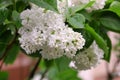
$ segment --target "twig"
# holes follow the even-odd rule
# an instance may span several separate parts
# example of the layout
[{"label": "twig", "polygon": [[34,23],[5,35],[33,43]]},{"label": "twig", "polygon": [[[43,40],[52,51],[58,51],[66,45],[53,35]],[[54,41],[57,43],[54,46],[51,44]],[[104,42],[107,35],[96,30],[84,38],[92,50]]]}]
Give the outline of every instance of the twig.
[{"label": "twig", "polygon": [[4,62],[2,61],[0,65],[0,70],[1,72],[2,68]]},{"label": "twig", "polygon": [[33,78],[34,75],[36,70],[37,70],[38,67],[42,57],[40,56],[35,66],[31,72],[28,79],[29,80],[32,78]]},{"label": "twig", "polygon": [[42,75],[40,80],[44,80],[43,79],[48,71],[49,69],[48,67]]},{"label": "twig", "polygon": [[[14,38],[11,42],[10,42],[5,51],[3,55],[2,56],[1,58],[0,56],[0,62],[1,60],[2,62],[0,65],[0,71],[2,69],[3,63],[5,60],[7,56],[8,51],[10,50],[15,41],[17,37],[17,31]],[[3,60],[4,61],[2,61],[2,60]]]}]

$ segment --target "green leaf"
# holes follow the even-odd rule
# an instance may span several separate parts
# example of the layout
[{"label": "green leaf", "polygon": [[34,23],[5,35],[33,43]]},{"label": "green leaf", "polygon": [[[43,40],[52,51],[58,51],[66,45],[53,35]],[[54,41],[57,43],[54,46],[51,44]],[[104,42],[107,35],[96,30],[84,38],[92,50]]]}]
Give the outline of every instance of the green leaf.
[{"label": "green leaf", "polygon": [[116,17],[111,15],[112,16],[108,16],[100,18],[100,21],[103,26],[108,29],[112,31],[119,32],[120,34],[120,18]]},{"label": "green leaf", "polygon": [[69,10],[71,14],[72,15],[76,14],[75,13],[84,9],[91,6],[95,1],[91,1],[87,4],[83,4],[71,7],[70,9],[69,7]]},{"label": "green leaf", "polygon": [[19,29],[21,26],[21,22],[20,15],[17,11],[13,11],[12,14],[12,18],[15,23],[13,24],[15,24],[17,29]]},{"label": "green leaf", "polygon": [[19,13],[23,11],[24,9],[25,11],[25,9],[29,4],[27,0],[22,0],[24,1],[20,0],[16,2],[16,11],[20,12]]},{"label": "green leaf", "polygon": [[49,68],[53,65],[54,60],[44,60],[45,65],[48,69]]},{"label": "green leaf", "polygon": [[1,35],[0,36],[0,58],[1,58],[6,50],[7,46],[10,44],[14,37],[15,36],[10,34],[12,33],[10,31],[6,31]]},{"label": "green leaf", "polygon": [[0,43],[4,44],[9,45],[9,44],[13,39],[15,35],[11,35],[11,31],[7,30],[9,31],[5,31],[0,37]]},{"label": "green leaf", "polygon": [[66,70],[64,70],[60,72],[58,70],[56,67],[57,66],[54,66],[51,68],[50,69],[48,72],[48,76],[46,76],[50,79],[48,80],[81,80],[81,79],[77,77],[78,73],[78,72],[70,68],[69,68]]},{"label": "green leaf", "polygon": [[19,13],[18,12],[14,10],[12,13],[12,19],[15,21],[19,20]]},{"label": "green leaf", "polygon": [[112,3],[109,8],[109,10],[113,11],[115,13],[120,17],[120,2],[119,1],[116,1],[112,2]]},{"label": "green leaf", "polygon": [[52,10],[53,11],[58,12],[57,5],[57,0],[30,0],[30,1],[38,6],[39,6],[48,10]]},{"label": "green leaf", "polygon": [[0,80],[8,80],[8,73],[6,72],[0,71]]},{"label": "green leaf", "polygon": [[65,57],[63,57],[56,59],[55,58],[55,62],[59,70],[59,71],[63,71],[69,68],[70,59],[68,59],[68,58],[64,56]]},{"label": "green leaf", "polygon": [[7,25],[8,28],[6,29],[10,30],[12,35],[14,35],[16,32],[15,26],[12,24]]},{"label": "green leaf", "polygon": [[50,69],[47,74],[49,75],[47,76],[49,80],[61,80],[55,76],[59,73],[59,72],[57,67],[55,66],[54,66],[51,68]]},{"label": "green leaf", "polygon": [[40,62],[38,67],[40,68],[40,72],[42,72],[42,73],[46,70],[47,66],[45,64],[45,59],[42,58]]},{"label": "green leaf", "polygon": [[115,0],[107,0],[106,3],[107,4],[111,3]]},{"label": "green leaf", "polygon": [[108,58],[110,58],[112,46],[111,41],[108,35],[107,36],[107,31],[103,28],[100,27],[99,31],[101,31],[97,33],[104,39],[105,42],[106,40],[107,45],[109,48],[108,47],[109,52],[108,50],[109,55],[108,53]]},{"label": "green leaf", "polygon": [[5,63],[8,64],[12,64],[15,60],[19,51],[19,46],[16,44],[14,44],[8,49],[6,58],[4,60]]},{"label": "green leaf", "polygon": [[85,30],[91,34],[94,38],[99,47],[103,50],[105,54],[104,59],[108,61],[109,61],[110,57],[109,59],[109,49],[106,42],[104,40],[100,35],[96,33],[94,29],[87,24],[86,25]]},{"label": "green leaf", "polygon": [[10,0],[0,0],[0,8],[5,8],[11,5],[12,5],[12,1]]},{"label": "green leaf", "polygon": [[7,8],[0,8],[0,24],[2,24],[5,20],[7,17],[9,12]]},{"label": "green leaf", "polygon": [[91,13],[89,13],[85,10],[84,10],[80,12],[83,16],[84,14],[84,16],[87,22],[88,19],[89,23],[93,18]]},{"label": "green leaf", "polygon": [[7,45],[1,42],[0,43],[0,59],[2,57],[6,49]]},{"label": "green leaf", "polygon": [[25,3],[27,3],[31,0],[17,0],[18,2],[21,1]]},{"label": "green leaf", "polygon": [[77,76],[77,72],[72,70],[73,69],[69,69],[64,71],[63,71],[58,74],[57,76],[59,79],[60,80],[80,80]]},{"label": "green leaf", "polygon": [[84,28],[85,18],[82,14],[76,14],[73,16],[68,18],[67,22],[73,27],[71,28]]}]

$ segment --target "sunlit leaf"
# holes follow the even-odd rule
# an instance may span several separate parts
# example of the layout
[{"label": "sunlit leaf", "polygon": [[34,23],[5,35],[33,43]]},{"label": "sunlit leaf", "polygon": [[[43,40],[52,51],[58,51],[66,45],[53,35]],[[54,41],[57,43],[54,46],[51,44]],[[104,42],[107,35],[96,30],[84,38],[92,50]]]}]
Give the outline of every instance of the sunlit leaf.
[{"label": "sunlit leaf", "polygon": [[85,28],[94,38],[99,47],[103,50],[105,54],[104,59],[108,61],[109,61],[110,58],[109,53],[109,49],[106,42],[104,40],[100,35],[96,33],[94,29],[87,24]]},{"label": "sunlit leaf", "polygon": [[69,68],[69,66],[68,66],[70,62],[70,58],[69,60],[67,57],[60,57],[62,58],[55,59],[55,63],[57,66],[59,70],[59,71],[63,71]]},{"label": "sunlit leaf", "polygon": [[4,63],[8,64],[12,64],[15,60],[17,57],[17,55],[19,51],[19,46],[17,44],[13,44],[9,49],[8,47],[7,54],[7,55],[5,59],[4,58]]},{"label": "sunlit leaf", "polygon": [[67,69],[60,72],[56,67],[57,66],[54,66],[51,68],[50,69],[48,72],[48,76],[46,76],[50,79],[48,80],[80,80],[82,79],[78,78],[77,73],[78,75],[78,72],[70,68]]},{"label": "sunlit leaf", "polygon": [[30,0],[30,1],[38,6],[42,7],[48,10],[52,10],[53,11],[58,12],[57,5],[57,0]]},{"label": "sunlit leaf", "polygon": [[112,3],[109,8],[109,10],[113,11],[114,12],[120,17],[120,2],[119,1],[116,1],[112,2]]},{"label": "sunlit leaf", "polygon": [[88,7],[92,6],[95,1],[91,1],[87,4],[83,4],[74,6],[70,8],[69,9],[71,15],[73,15],[77,12],[82,10]]},{"label": "sunlit leaf", "polygon": [[14,24],[17,26],[15,27],[19,29],[21,26],[21,22],[20,15],[17,11],[13,11],[12,14],[12,18],[14,22]]},{"label": "sunlit leaf", "polygon": [[103,26],[108,29],[112,31],[119,32],[120,34],[120,18],[115,17],[111,15],[112,16],[107,16],[100,18],[100,21]]},{"label": "sunlit leaf", "polygon": [[73,16],[69,17],[67,21],[72,27],[73,28],[84,28],[85,18],[82,14],[76,14]]}]

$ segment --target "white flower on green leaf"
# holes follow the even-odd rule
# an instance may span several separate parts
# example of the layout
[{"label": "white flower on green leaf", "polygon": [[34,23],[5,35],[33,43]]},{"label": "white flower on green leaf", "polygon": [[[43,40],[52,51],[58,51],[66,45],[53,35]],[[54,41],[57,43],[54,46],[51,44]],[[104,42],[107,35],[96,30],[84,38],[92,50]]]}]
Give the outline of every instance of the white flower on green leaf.
[{"label": "white flower on green leaf", "polygon": [[103,58],[104,54],[103,49],[102,51],[94,41],[93,44],[87,49],[83,51],[78,53],[73,59],[74,64],[75,68],[75,69],[80,70],[84,70],[91,69],[93,67],[97,66],[98,63],[99,65],[100,60]]}]

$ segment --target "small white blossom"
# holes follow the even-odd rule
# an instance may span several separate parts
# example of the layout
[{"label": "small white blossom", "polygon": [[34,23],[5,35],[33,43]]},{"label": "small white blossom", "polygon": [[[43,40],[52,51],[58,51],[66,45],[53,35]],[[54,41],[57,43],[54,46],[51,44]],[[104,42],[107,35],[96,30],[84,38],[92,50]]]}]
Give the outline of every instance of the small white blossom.
[{"label": "small white blossom", "polygon": [[102,59],[104,54],[103,50],[101,50],[95,42],[90,46],[90,47],[82,52],[78,52],[80,53],[76,55],[73,59],[74,64],[76,67],[74,68],[80,70],[84,70],[91,69],[93,67],[97,66],[98,63],[99,65],[100,59]]}]

